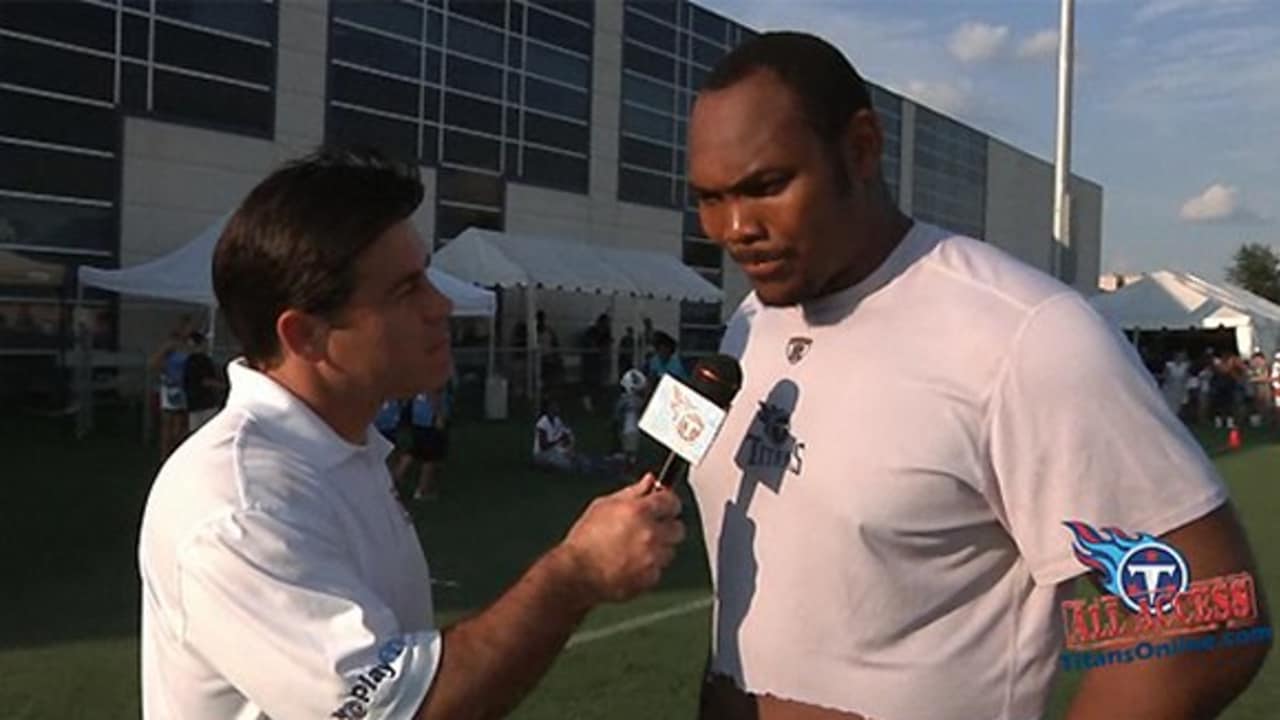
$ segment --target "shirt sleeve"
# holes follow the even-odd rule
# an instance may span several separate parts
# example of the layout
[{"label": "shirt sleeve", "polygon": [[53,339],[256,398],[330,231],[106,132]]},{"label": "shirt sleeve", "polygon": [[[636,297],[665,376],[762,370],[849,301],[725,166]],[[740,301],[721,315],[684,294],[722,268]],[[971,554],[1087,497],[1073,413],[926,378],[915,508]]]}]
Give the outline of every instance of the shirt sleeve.
[{"label": "shirt sleeve", "polygon": [[1067,521],[1082,521],[1096,527],[1115,527],[1130,533],[1143,532],[1158,536],[1208,514],[1227,500],[1227,491],[1200,445],[1167,407],[1159,391],[1132,348],[1076,293],[1064,293],[1042,303],[1023,324],[991,395],[987,432],[994,482],[994,506],[1014,538],[1037,584],[1056,584],[1087,570],[1073,555]]},{"label": "shirt sleeve", "polygon": [[407,631],[387,606],[363,583],[342,551],[323,532],[291,516],[250,509],[233,514],[197,533],[180,551],[180,585],[184,640],[250,701],[275,720],[326,718],[410,719],[415,715],[431,685],[441,652],[441,636],[433,629]]}]

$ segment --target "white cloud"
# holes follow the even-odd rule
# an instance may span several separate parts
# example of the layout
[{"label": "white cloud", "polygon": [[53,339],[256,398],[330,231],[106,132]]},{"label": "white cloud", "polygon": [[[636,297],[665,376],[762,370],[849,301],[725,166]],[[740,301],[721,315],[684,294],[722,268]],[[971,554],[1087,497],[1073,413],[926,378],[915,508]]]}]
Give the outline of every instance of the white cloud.
[{"label": "white cloud", "polygon": [[953,32],[948,44],[948,49],[954,58],[965,63],[981,62],[993,59],[998,56],[1005,46],[1010,32],[1008,26],[997,26],[979,22],[966,22]]},{"label": "white cloud", "polygon": [[1261,222],[1262,217],[1243,203],[1238,187],[1221,183],[1215,183],[1207,188],[1201,193],[1186,200],[1180,209],[1179,216],[1184,222],[1195,223],[1250,224]]},{"label": "white cloud", "polygon": [[1214,17],[1242,11],[1255,4],[1255,0],[1147,0],[1135,13],[1134,20],[1138,23],[1147,23],[1170,15],[1193,13]]},{"label": "white cloud", "polygon": [[1047,29],[1038,32],[1024,39],[1018,48],[1017,55],[1020,59],[1029,60],[1042,60],[1056,57],[1059,46],[1059,35],[1057,30]]},{"label": "white cloud", "polygon": [[974,108],[974,100],[972,84],[966,79],[962,79],[958,82],[935,82],[919,80],[913,80],[907,83],[906,95],[926,106],[945,114],[952,115],[967,113]]}]

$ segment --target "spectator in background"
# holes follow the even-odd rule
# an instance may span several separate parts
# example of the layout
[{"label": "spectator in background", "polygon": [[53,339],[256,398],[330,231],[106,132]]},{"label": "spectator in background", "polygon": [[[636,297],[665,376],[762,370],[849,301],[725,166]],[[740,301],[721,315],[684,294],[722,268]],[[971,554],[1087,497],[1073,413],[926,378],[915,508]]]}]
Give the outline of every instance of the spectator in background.
[{"label": "spectator in background", "polygon": [[625,330],[623,336],[619,342],[619,372],[624,373],[635,366],[636,339],[633,328],[629,326]]},{"label": "spectator in background", "polygon": [[1166,362],[1161,385],[1162,391],[1167,405],[1175,415],[1181,415],[1182,409],[1187,400],[1189,365],[1185,351],[1179,351],[1172,359]]},{"label": "spectator in background", "polygon": [[184,373],[184,387],[187,399],[188,421],[188,433],[194,433],[218,412],[221,407],[227,384],[221,377],[213,361],[208,354],[208,348],[205,335],[195,330],[188,337],[189,354],[186,361]]},{"label": "spectator in background", "polygon": [[543,404],[543,410],[536,422],[533,449],[533,463],[535,467],[562,472],[587,473],[591,468],[591,462],[576,451],[576,440],[573,432],[561,417],[558,402],[553,399],[546,399]]},{"label": "spectator in background", "polygon": [[1249,410],[1249,420],[1251,427],[1260,427],[1264,419],[1270,416],[1269,410],[1272,403],[1272,394],[1270,390],[1270,372],[1265,354],[1260,351],[1255,351],[1248,365],[1248,381],[1246,399]]},{"label": "spectator in background", "polygon": [[556,387],[563,381],[564,369],[563,358],[559,350],[560,344],[558,336],[547,322],[545,312],[538,311],[536,317],[536,330],[543,383],[545,387]]},{"label": "spectator in background", "polygon": [[186,363],[188,356],[186,341],[190,333],[188,324],[185,320],[169,336],[152,357],[150,361],[151,370],[159,374],[159,434],[161,459],[166,459],[185,437],[189,426],[185,377]]},{"label": "spectator in background", "polygon": [[437,474],[439,465],[446,459],[448,452],[448,417],[451,410],[451,384],[447,384],[443,389],[432,393],[419,393],[411,399],[409,416],[412,435],[411,456],[419,462],[418,480],[413,495],[415,501],[434,499],[438,494]]},{"label": "spectator in background", "polygon": [[688,374],[677,352],[678,346],[674,337],[662,331],[656,331],[654,335],[654,355],[650,358],[646,371],[649,378],[649,387],[654,389],[663,375],[670,374],[681,380],[687,380]]}]

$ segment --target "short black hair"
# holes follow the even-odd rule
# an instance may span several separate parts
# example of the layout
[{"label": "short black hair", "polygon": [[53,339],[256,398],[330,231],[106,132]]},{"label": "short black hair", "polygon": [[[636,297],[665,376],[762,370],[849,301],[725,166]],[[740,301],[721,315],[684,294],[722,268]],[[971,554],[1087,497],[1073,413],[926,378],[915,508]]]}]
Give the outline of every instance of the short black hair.
[{"label": "short black hair", "polygon": [[290,308],[329,318],[346,305],[355,289],[355,263],[361,254],[391,227],[409,217],[423,200],[424,190],[416,164],[398,162],[369,149],[327,147],[282,166],[253,189],[227,223],[213,255],[212,277],[215,293],[231,331],[239,341],[248,362],[258,368],[278,359],[280,349],[275,327],[279,314]]},{"label": "short black hair", "polygon": [[795,94],[801,103],[806,119],[824,143],[836,143],[853,117],[859,111],[872,108],[870,93],[865,82],[843,53],[825,40],[807,33],[780,31],[760,34],[741,43],[720,60],[707,76],[702,86],[701,91],[725,90],[761,70],[769,70]]}]

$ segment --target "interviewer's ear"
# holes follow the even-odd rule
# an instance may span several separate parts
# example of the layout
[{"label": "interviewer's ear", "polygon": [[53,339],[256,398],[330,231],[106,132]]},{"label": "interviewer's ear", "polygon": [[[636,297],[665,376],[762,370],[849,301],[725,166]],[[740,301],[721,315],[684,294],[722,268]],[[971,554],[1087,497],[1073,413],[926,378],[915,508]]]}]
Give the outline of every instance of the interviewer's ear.
[{"label": "interviewer's ear", "polygon": [[328,324],[316,316],[294,309],[287,309],[277,318],[276,330],[283,357],[291,355],[299,357],[310,362],[317,362],[326,356]]}]

